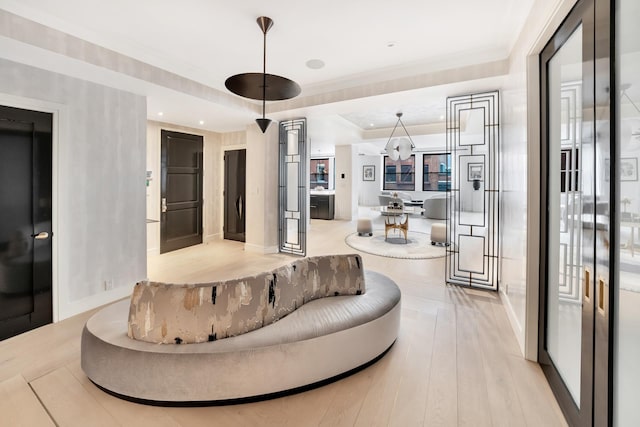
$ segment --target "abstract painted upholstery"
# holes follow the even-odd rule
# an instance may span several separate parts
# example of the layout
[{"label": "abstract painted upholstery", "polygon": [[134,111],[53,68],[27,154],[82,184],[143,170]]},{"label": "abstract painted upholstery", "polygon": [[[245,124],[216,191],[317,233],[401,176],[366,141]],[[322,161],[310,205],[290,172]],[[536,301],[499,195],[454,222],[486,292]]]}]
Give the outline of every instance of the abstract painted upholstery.
[{"label": "abstract painted upholstery", "polygon": [[314,299],[340,295],[358,295],[366,292],[362,261],[359,255],[332,255],[305,258],[268,272],[253,276],[221,282],[181,285],[152,282],[140,282],[135,285],[131,300],[128,322],[128,337],[138,340],[156,343],[200,343],[239,335],[270,324],[291,313],[304,304]]}]

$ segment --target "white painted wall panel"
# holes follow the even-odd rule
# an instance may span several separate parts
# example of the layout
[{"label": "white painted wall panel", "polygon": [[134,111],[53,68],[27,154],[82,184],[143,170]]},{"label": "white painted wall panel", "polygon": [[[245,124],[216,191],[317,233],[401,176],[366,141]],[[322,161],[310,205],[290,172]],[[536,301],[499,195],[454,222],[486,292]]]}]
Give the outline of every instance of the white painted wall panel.
[{"label": "white painted wall panel", "polygon": [[[55,177],[54,198],[54,293],[54,311],[56,319],[62,319],[129,294],[135,282],[146,277],[145,135],[146,131],[146,101],[144,97],[13,62],[0,59],[0,102],[6,105],[24,106],[54,112],[54,171]],[[107,280],[113,282],[114,289],[107,291],[104,284]]]}]

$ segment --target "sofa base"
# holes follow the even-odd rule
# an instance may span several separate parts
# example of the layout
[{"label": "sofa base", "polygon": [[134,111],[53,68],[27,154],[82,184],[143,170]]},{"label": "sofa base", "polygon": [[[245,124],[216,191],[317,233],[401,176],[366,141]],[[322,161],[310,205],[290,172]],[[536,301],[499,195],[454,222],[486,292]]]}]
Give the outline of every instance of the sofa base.
[{"label": "sofa base", "polygon": [[193,344],[156,344],[133,340],[126,336],[128,301],[122,301],[102,309],[89,320],[83,331],[81,355],[82,368],[91,381],[110,394],[128,400],[155,405],[182,406],[223,405],[271,398],[302,391],[342,378],[368,366],[383,356],[397,339],[400,319],[400,291],[393,281],[381,274],[365,271],[366,291],[363,295],[329,297],[311,301],[277,322],[245,334],[212,342]]},{"label": "sofa base", "polygon": [[109,390],[90,380],[96,386],[104,392],[118,398],[135,403],[153,406],[170,407],[193,407],[222,406],[244,404],[274,399],[305,392],[330,384],[355,374],[367,368],[382,359],[395,343],[395,341],[385,351],[370,361],[351,370],[327,379],[319,381],[315,383],[287,390],[256,396],[240,398],[219,400],[203,401],[163,401],[149,400],[123,395]]}]

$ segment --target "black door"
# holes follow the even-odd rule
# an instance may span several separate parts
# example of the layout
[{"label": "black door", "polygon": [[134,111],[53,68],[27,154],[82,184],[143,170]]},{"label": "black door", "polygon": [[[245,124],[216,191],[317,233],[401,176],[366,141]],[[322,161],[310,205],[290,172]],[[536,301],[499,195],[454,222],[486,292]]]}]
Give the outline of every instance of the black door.
[{"label": "black door", "polygon": [[225,162],[224,205],[224,238],[227,239],[245,242],[245,205],[246,159],[246,150],[239,150],[227,151],[224,158]]},{"label": "black door", "polygon": [[609,271],[611,239],[610,226],[615,210],[611,205],[611,185],[608,168],[614,171],[615,165],[610,152],[610,118],[609,63],[610,53],[609,2],[602,0],[580,0],[541,54],[541,135],[541,240],[539,361],[570,426],[608,425],[610,421],[610,308]]},{"label": "black door", "polygon": [[52,114],[0,106],[0,340],[52,322]]},{"label": "black door", "polygon": [[163,253],[202,243],[202,204],[203,162],[203,138],[200,136],[161,130],[161,226],[160,253]]}]

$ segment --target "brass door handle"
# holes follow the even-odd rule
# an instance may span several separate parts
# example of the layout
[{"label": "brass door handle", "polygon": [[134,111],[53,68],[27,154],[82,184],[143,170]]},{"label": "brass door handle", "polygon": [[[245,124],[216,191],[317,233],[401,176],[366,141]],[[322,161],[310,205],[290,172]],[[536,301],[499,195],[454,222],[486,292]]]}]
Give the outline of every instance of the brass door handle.
[{"label": "brass door handle", "polygon": [[162,198],[161,201],[161,212],[163,213],[167,212],[167,207],[166,198]]},{"label": "brass door handle", "polygon": [[584,283],[584,296],[587,301],[589,300],[591,296],[590,291],[590,282],[591,284],[590,276],[590,272],[587,268],[584,271],[584,278],[585,276]]},{"label": "brass door handle", "polygon": [[606,315],[605,304],[605,282],[603,278],[599,278],[598,283],[598,293],[597,310],[602,316]]},{"label": "brass door handle", "polygon": [[49,233],[47,232],[41,232],[36,235],[31,235],[37,240],[45,240],[49,238]]}]

